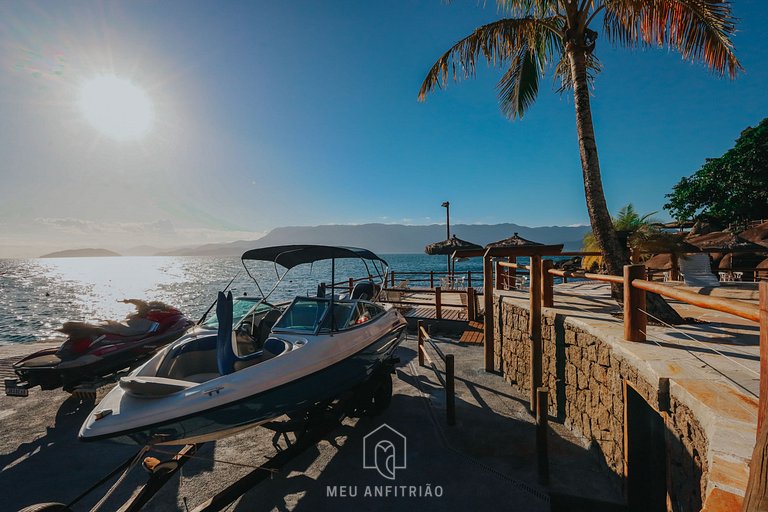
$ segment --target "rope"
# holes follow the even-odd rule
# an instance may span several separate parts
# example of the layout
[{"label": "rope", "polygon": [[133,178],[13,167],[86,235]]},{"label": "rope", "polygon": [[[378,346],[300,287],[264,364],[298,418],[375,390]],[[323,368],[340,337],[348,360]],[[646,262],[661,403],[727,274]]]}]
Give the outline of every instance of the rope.
[{"label": "rope", "polygon": [[681,334],[692,341],[713,352],[727,359],[733,363],[741,367],[759,378],[760,377],[760,373],[746,366],[727,355],[721,352],[716,349],[705,344],[699,340],[697,340],[684,331],[683,331],[672,325],[656,317],[643,309],[637,308],[644,314],[676,332]]},{"label": "rope", "polygon": [[138,462],[149,449],[150,447],[147,445],[140,450],[122,474],[99,501],[93,507],[90,512],[97,512],[114,492],[124,480],[130,471]]},{"label": "rope", "polygon": [[[252,469],[259,469],[278,474],[279,470],[267,468],[260,466],[214,458],[215,457],[207,457],[195,455],[185,455],[182,457],[189,459],[195,459],[210,462],[227,464],[235,466],[244,467]],[[177,452],[163,450],[156,447],[152,450],[158,453],[169,455],[177,455]]]}]

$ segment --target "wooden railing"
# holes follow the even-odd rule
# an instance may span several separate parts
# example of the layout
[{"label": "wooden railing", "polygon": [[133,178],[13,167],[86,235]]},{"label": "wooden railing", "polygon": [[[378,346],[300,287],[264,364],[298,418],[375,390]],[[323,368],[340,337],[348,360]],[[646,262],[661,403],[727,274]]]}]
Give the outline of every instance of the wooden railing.
[{"label": "wooden railing", "polygon": [[471,271],[471,270],[459,272],[437,271],[396,271],[392,270],[389,274],[389,285],[395,287],[398,281],[406,280],[411,284],[428,284],[430,288],[435,288],[436,282],[439,286],[441,277],[448,277],[453,279],[460,278],[465,278],[465,287],[482,286],[483,271]]},{"label": "wooden railing", "polygon": [[[417,306],[422,305],[435,307],[436,319],[443,319],[443,308],[460,308],[465,310],[467,321],[476,321],[478,316],[477,311],[477,293],[474,288],[460,289],[443,289],[439,286],[431,289],[425,288],[411,289],[413,288],[384,288],[382,294],[378,300],[379,302],[390,303],[401,306]],[[390,293],[409,294],[434,295],[434,302],[420,301],[407,297],[402,297],[401,300],[394,300],[389,298]],[[448,294],[466,295],[466,303],[461,305],[451,305],[443,303],[443,295]]]},{"label": "wooden railing", "polygon": [[[418,359],[420,367],[424,365],[426,359],[446,392],[446,416],[448,425],[455,425],[455,367],[453,354],[444,354],[431,337],[425,328],[423,320],[419,320],[417,324],[418,344]],[[445,369],[445,377],[444,380],[438,368],[432,360],[426,350],[427,345],[431,346],[439,358],[443,361]]]}]

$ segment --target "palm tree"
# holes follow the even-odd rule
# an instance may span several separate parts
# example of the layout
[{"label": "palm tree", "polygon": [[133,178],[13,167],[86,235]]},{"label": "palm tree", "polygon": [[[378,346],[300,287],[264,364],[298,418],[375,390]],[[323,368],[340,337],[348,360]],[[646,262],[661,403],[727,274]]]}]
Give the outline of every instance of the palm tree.
[{"label": "palm tree", "polygon": [[[650,237],[661,232],[655,225],[655,221],[651,217],[658,212],[654,212],[641,216],[636,210],[633,204],[629,203],[620,209],[616,217],[612,218],[612,223],[616,232],[622,232],[627,234],[629,245],[632,249],[641,248],[632,243],[636,235],[644,234]],[[593,232],[589,232],[583,236],[582,245],[582,250],[586,252],[594,252],[600,250],[597,240]],[[589,269],[596,267],[600,267],[603,263],[604,259],[599,256],[585,256],[582,263],[584,268]]]},{"label": "palm tree", "polygon": [[475,76],[478,60],[485,59],[489,64],[507,68],[497,85],[501,111],[512,120],[521,118],[537,97],[540,80],[550,68],[561,83],[560,92],[573,91],[577,131],[587,208],[595,238],[604,258],[608,273],[620,275],[629,256],[617,237],[604,196],[590,103],[589,89],[601,67],[595,52],[599,32],[592,28],[602,24],[603,35],[612,44],[631,48],[657,46],[677,50],[686,60],[702,62],[715,73],[733,78],[742,68],[734,53],[731,37],[736,29],[728,0],[497,0],[500,10],[511,16],[480,27],[452,47],[440,57],[427,74],[419,93],[420,101],[437,88],[445,88],[450,76],[454,81]]}]

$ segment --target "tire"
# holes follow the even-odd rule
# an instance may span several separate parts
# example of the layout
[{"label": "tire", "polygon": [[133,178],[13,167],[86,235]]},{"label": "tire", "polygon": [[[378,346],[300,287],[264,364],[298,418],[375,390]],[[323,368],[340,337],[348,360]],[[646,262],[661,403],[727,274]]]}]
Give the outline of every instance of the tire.
[{"label": "tire", "polygon": [[392,378],[390,373],[386,373],[383,378],[380,384],[373,393],[371,403],[368,409],[368,413],[373,416],[378,415],[385,411],[391,403],[393,391],[393,385]]},{"label": "tire", "polygon": [[18,511],[21,512],[72,512],[70,508],[64,504],[58,503],[42,503],[38,504],[31,505]]}]

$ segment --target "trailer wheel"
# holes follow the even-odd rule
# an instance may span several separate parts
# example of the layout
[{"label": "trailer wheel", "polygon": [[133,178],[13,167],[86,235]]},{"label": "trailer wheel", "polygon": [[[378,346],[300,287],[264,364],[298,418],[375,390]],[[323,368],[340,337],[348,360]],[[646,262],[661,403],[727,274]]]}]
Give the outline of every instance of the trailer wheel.
[{"label": "trailer wheel", "polygon": [[72,512],[70,508],[66,505],[59,503],[41,503],[32,505],[31,505],[20,510],[19,512],[46,512],[44,511],[53,512]]},{"label": "trailer wheel", "polygon": [[390,404],[392,399],[393,385],[391,374],[386,373],[382,379],[380,384],[373,393],[371,403],[368,409],[368,413],[375,416],[384,412]]}]

